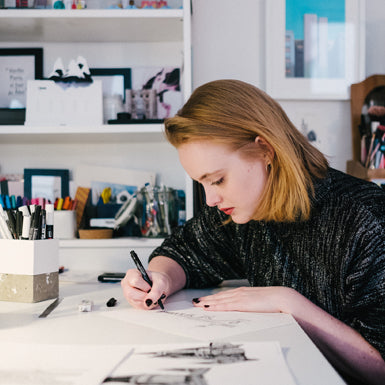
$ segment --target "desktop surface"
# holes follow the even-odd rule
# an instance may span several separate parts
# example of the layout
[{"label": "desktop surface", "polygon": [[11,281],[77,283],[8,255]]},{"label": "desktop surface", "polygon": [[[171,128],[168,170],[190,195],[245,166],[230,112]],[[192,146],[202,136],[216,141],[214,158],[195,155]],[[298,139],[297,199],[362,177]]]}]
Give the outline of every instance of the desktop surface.
[{"label": "desktop surface", "polygon": [[[94,280],[73,281],[61,276],[59,294],[60,302],[46,317],[38,318],[54,300],[32,303],[0,302],[0,342],[2,346],[31,347],[57,348],[82,349],[94,348],[99,354],[95,359],[95,367],[114,363],[114,348],[117,356],[129,346],[142,345],[191,343],[202,341],[202,336],[174,332],[173,330],[163,330],[157,325],[151,325],[151,316],[163,316],[148,311],[133,310],[123,297],[120,283],[105,283],[97,282],[97,273]],[[283,356],[294,382],[299,385],[343,384],[345,383],[291,316],[275,314],[265,318],[264,324],[255,330],[240,329],[241,333],[221,338],[215,337],[216,341],[258,342],[279,341]],[[224,290],[235,282],[229,282],[220,288],[200,290],[184,290],[168,298],[164,305],[166,309],[192,308],[191,299],[219,290]],[[89,312],[79,311],[79,306],[84,300],[91,301],[93,309]],[[144,322],[128,322],[131,313]],[[16,370],[23,369],[23,362],[15,364],[10,361],[8,365],[14,365]],[[116,299],[116,306],[108,307],[107,302],[112,298]],[[3,351],[2,365],[7,365],[7,356]],[[71,360],[64,365],[71,366]]]}]

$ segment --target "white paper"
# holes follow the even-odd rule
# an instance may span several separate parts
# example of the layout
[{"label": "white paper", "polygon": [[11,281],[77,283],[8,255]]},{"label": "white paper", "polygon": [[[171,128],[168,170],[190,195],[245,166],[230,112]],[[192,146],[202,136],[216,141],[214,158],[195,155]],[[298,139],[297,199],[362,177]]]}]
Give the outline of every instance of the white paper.
[{"label": "white paper", "polygon": [[54,385],[86,385],[99,384],[127,354],[129,350],[128,346],[82,345],[60,345],[9,343],[1,343],[2,353],[6,355],[6,360],[0,360],[0,385]]},{"label": "white paper", "polygon": [[279,343],[273,341],[268,342],[238,343],[231,342],[217,343],[200,343],[136,346],[131,354],[125,358],[111,374],[108,383],[150,384],[167,384],[222,385],[226,384],[259,385],[291,385],[295,384],[283,357]]},{"label": "white paper", "polygon": [[293,319],[290,315],[278,313],[270,314],[271,313],[226,312],[220,312],[206,311],[200,308],[190,306],[186,308],[186,301],[172,303],[166,302],[165,307],[166,311],[156,310],[149,311],[130,308],[113,309],[114,311],[103,313],[104,316],[131,323],[159,330],[163,332],[188,337],[199,340],[208,341],[225,338],[255,331],[262,330],[294,323]]}]

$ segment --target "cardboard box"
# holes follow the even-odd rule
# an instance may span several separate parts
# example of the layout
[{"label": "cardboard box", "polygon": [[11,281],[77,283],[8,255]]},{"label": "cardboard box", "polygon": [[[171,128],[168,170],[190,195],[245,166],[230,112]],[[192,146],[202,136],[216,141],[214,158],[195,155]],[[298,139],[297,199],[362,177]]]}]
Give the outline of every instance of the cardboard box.
[{"label": "cardboard box", "polygon": [[37,302],[58,297],[59,291],[59,280],[58,276],[59,260],[59,244],[57,239],[47,240],[10,240],[0,239],[0,246],[1,253],[0,258],[0,300],[20,302]]}]

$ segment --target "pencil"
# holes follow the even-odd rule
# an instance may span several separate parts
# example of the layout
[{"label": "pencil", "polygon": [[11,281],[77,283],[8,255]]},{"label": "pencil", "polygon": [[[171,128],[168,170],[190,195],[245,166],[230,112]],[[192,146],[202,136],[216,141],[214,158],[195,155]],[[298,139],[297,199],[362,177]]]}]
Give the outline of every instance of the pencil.
[{"label": "pencil", "polygon": [[[149,277],[140,260],[134,250],[132,250],[131,249],[130,254],[138,270],[141,274],[143,279],[152,287],[152,282]],[[164,310],[164,307],[162,302],[160,298],[158,301],[158,303],[159,305],[162,310]]]}]

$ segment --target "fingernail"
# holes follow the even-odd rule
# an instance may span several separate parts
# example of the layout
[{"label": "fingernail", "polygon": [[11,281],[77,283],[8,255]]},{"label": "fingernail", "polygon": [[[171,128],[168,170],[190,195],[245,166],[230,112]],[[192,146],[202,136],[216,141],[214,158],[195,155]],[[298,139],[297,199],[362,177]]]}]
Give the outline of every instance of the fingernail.
[{"label": "fingernail", "polygon": [[145,302],[148,307],[150,307],[152,305],[153,301],[151,299],[147,299]]},{"label": "fingernail", "polygon": [[197,303],[201,302],[200,301],[200,299],[198,298],[194,298],[193,297],[192,302]]},{"label": "fingernail", "polygon": [[205,308],[209,308],[210,305],[204,305]]},{"label": "fingernail", "polygon": [[163,299],[167,296],[163,293],[160,298],[161,301]]}]

